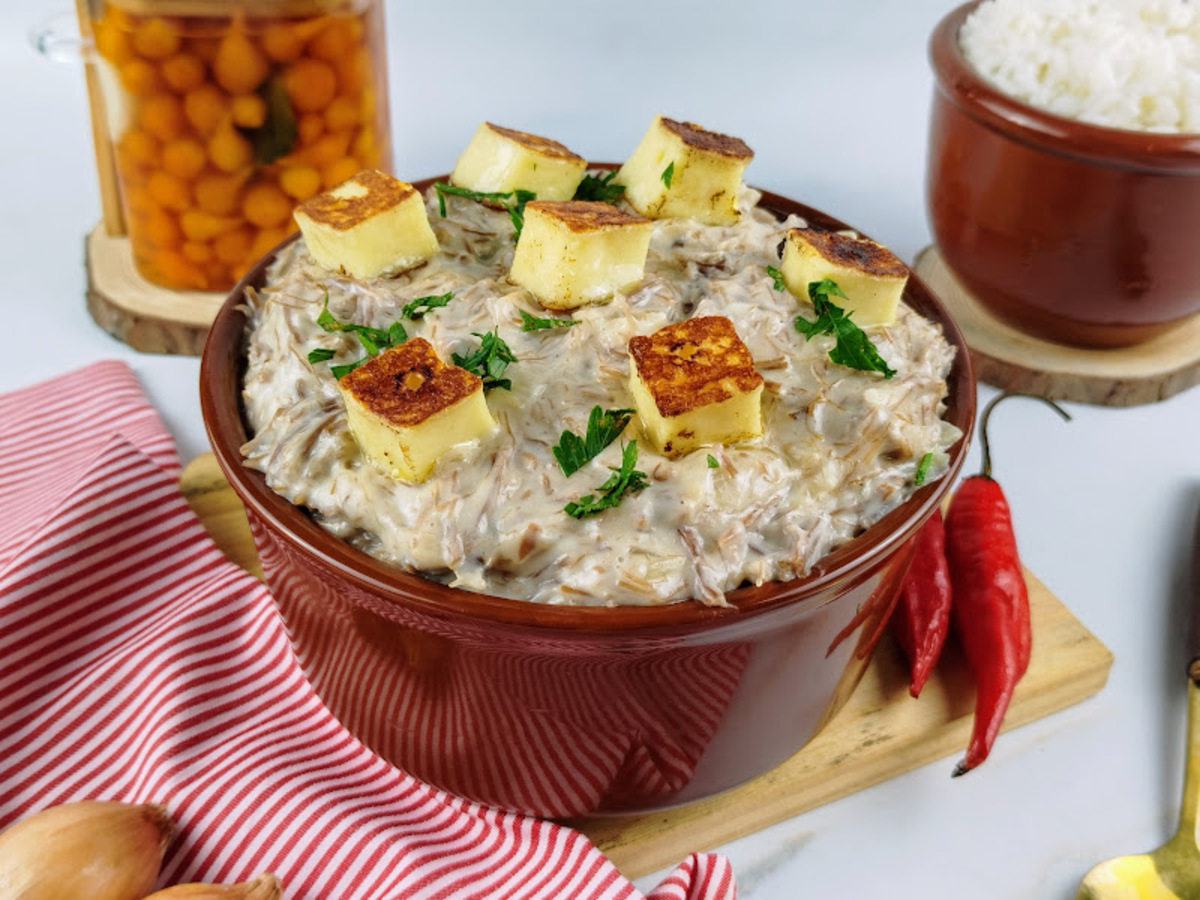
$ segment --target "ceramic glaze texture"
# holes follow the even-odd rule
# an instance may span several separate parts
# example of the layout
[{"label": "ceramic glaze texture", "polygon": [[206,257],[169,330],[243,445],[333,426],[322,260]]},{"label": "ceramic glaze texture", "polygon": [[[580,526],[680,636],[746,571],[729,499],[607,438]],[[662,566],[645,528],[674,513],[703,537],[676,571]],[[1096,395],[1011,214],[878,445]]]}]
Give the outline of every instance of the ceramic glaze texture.
[{"label": "ceramic glaze texture", "polygon": [[988,310],[1026,333],[1060,343],[1096,347],[1126,346],[1146,341],[1200,312],[1200,259],[1194,238],[1200,228],[1200,135],[1156,134],[1101,128],[1041,112],[1004,95],[984,82],[964,58],[958,43],[959,27],[978,3],[958,7],[939,24],[930,41],[930,55],[936,80],[930,124],[926,193],[932,233],[946,264]]},{"label": "ceramic glaze texture", "polygon": [[840,708],[858,682],[890,614],[911,556],[911,541],[867,571],[805,599],[761,613],[677,627],[607,631],[596,616],[594,628],[557,630],[485,622],[460,613],[434,614],[383,598],[317,563],[259,519],[253,525],[266,576],[316,692],[344,725],[379,755],[426,782],[474,801],[552,819],[598,813],[646,812],[707,797],[751,779],[788,759]]},{"label": "ceramic glaze texture", "polygon": [[[265,576],[317,695],[352,732],[382,757],[431,784],[471,800],[543,817],[653,811],[708,797],[753,779],[782,762],[806,744],[846,701],[869,663],[907,570],[917,531],[948,491],[965,458],[975,415],[975,380],[963,337],[938,301],[915,276],[906,290],[905,303],[940,324],[956,349],[945,418],[965,434],[950,452],[950,471],[853,540],[827,555],[805,578],[733,590],[728,609],[688,601],[664,606],[578,607],[535,603],[455,589],[390,567],[335,537],[267,486],[261,473],[243,467],[240,449],[247,437],[240,404],[246,321],[241,299],[246,286],[262,285],[272,254],[251,270],[217,315],[202,359],[201,398],[206,427],[220,465],[247,508]],[[779,213],[797,213],[822,228],[846,228],[835,219],[775,195],[764,194],[762,205]]]}]

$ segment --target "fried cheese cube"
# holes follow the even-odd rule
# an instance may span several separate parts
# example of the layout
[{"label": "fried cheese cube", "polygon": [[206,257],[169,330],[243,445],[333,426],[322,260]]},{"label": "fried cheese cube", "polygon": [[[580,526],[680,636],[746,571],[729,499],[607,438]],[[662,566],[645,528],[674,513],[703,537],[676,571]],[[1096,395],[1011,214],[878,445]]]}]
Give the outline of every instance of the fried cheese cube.
[{"label": "fried cheese cube", "polygon": [[630,387],[646,438],[665,456],[676,457],[706,445],[737,442],[762,435],[761,399],[764,380],[754,368],[751,355],[727,317],[706,315],[667,325],[648,336],[633,336],[628,345],[631,360]]},{"label": "fried cheese cube", "polygon": [[518,189],[534,192],[540,200],[567,200],[572,198],[584,176],[588,162],[557,141],[485,122],[479,125],[472,139],[457,161],[449,180],[454,185],[478,192],[508,192]]},{"label": "fried cheese cube", "polygon": [[618,171],[613,182],[626,186],[624,196],[637,212],[649,218],[690,217],[706,224],[721,225],[737,223],[740,215],[736,205],[745,169],[753,158],[753,151],[740,139],[709,131],[691,123],[676,121],[659,115],[653,122],[631,155]]},{"label": "fried cheese cube", "polygon": [[338,382],[346,407],[350,429],[365,456],[394,477],[420,483],[428,477],[438,459],[452,446],[481,437],[495,425],[485,399],[480,377],[459,367],[443,363],[426,339],[413,338],[388,349],[340,378]]},{"label": "fried cheese cube", "polygon": [[571,310],[590,303],[602,301],[641,282],[653,227],[650,221],[599,201],[538,201],[529,201],[525,207],[524,222],[509,274],[510,281],[529,290],[542,306],[555,310]]},{"label": "fried cheese cube", "polygon": [[438,241],[430,225],[422,196],[412,185],[374,169],[366,169],[327,191],[314,196],[297,207],[294,214],[310,253],[322,267],[360,279],[397,274],[425,262],[438,251]]},{"label": "fried cheese cube", "polygon": [[798,298],[809,300],[808,284],[828,279],[836,283],[845,296],[832,298],[832,302],[846,311],[857,326],[864,327],[887,324],[893,321],[908,278],[908,268],[891,250],[869,239],[836,232],[826,232],[803,228],[790,229],[786,238],[780,269],[787,289]]}]

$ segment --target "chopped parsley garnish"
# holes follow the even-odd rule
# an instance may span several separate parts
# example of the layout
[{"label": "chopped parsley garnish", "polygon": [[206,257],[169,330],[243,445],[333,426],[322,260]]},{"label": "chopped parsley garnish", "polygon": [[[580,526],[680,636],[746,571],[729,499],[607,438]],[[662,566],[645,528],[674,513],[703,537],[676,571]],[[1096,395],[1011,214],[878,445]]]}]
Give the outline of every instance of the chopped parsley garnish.
[{"label": "chopped parsley garnish", "polygon": [[623,446],[622,461],[620,468],[610,467],[614,473],[597,489],[597,494],[589,494],[567,504],[563,509],[573,517],[579,519],[619,506],[626,495],[640,491],[649,485],[646,474],[635,468],[638,454],[637,442],[631,442]]},{"label": "chopped parsley garnish", "polygon": [[435,182],[434,187],[438,196],[439,206],[439,213],[442,217],[446,216],[445,194],[453,195],[484,202],[491,202],[502,203],[513,198],[513,192],[486,192],[476,191],[441,182]]},{"label": "chopped parsley garnish", "polygon": [[431,310],[436,308],[445,307],[454,296],[451,291],[441,295],[420,297],[405,304],[402,308],[402,315],[410,320],[418,320]]},{"label": "chopped parsley garnish", "polygon": [[787,289],[782,272],[776,266],[767,266],[766,271],[768,275],[772,280],[774,289],[778,291],[786,291]]},{"label": "chopped parsley garnish", "polygon": [[615,169],[601,176],[586,174],[576,190],[573,199],[581,201],[598,201],[613,204],[625,193],[625,186],[611,183],[617,173]]},{"label": "chopped parsley garnish", "polygon": [[536,198],[536,193],[519,189],[507,192],[485,192],[475,191],[436,181],[434,187],[438,197],[440,215],[444,218],[446,214],[445,195],[449,194],[479,201],[498,203],[507,210],[514,227],[514,242],[519,239],[523,226],[524,211],[526,203]]},{"label": "chopped parsley garnish", "polygon": [[578,324],[578,320],[567,318],[543,318],[534,316],[524,310],[518,310],[522,319],[521,330],[525,332],[559,328],[566,328]]},{"label": "chopped parsley garnish", "polygon": [[817,314],[816,321],[810,321],[799,315],[794,320],[794,328],[808,339],[821,335],[834,335],[835,345],[829,354],[831,360],[838,364],[861,370],[879,372],[889,379],[897,374],[879,354],[869,338],[849,317],[843,309],[830,302],[829,295],[846,297],[836,283],[829,279],[808,284],[808,293]]},{"label": "chopped parsley garnish", "polygon": [[707,464],[708,468],[713,469],[720,467],[720,462],[711,454],[707,454]]},{"label": "chopped parsley garnish", "polygon": [[563,431],[558,444],[551,449],[564,474],[569,476],[582,467],[618,438],[628,424],[634,411],[630,409],[618,409],[604,410],[598,404],[591,410],[583,439],[568,430]]},{"label": "chopped parsley garnish", "polygon": [[[337,379],[361,365],[384,349],[403,343],[408,337],[406,329],[400,321],[393,322],[386,330],[358,324],[340,322],[328,310],[329,296],[327,290],[322,309],[317,318],[317,324],[326,332],[352,332],[358,337],[367,355],[350,364],[331,366],[331,372]],[[443,295],[419,297],[403,305],[401,315],[410,320],[418,320],[429,310],[447,305],[454,295],[449,292]],[[312,365],[331,360],[338,353],[334,349],[318,347],[309,352],[307,358]]]},{"label": "chopped parsley garnish", "polygon": [[667,188],[670,188],[672,182],[674,170],[673,160],[663,171],[660,176],[663,183]]},{"label": "chopped parsley garnish", "polygon": [[[398,321],[394,322],[385,330],[355,323],[345,323],[338,320],[328,309],[329,295],[326,291],[322,309],[316,320],[319,327],[327,333],[344,332],[355,333],[367,355],[352,363],[343,365],[331,366],[330,370],[335,378],[339,378],[358,367],[383,350],[404,342],[408,336],[403,324]],[[308,353],[308,361],[314,364],[327,361],[336,355],[336,351],[326,348],[315,348]]]},{"label": "chopped parsley garnish", "polygon": [[915,485],[919,486],[923,485],[925,481],[934,458],[933,452],[928,452],[923,455],[918,464],[915,472],[914,479]]},{"label": "chopped parsley garnish", "polygon": [[457,353],[451,353],[454,364],[479,376],[483,382],[483,388],[486,392],[496,388],[511,390],[511,380],[501,377],[509,363],[516,362],[516,357],[503,339],[499,337],[497,330],[485,333],[472,333],[481,340],[481,347],[469,355],[464,356]]}]

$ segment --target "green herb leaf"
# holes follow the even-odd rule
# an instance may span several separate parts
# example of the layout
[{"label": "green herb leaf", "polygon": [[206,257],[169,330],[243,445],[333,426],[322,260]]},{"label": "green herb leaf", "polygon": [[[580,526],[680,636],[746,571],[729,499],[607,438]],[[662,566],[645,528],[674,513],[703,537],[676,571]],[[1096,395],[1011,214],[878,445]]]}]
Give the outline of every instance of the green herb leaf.
[{"label": "green herb leaf", "polygon": [[517,362],[516,357],[503,339],[499,337],[497,330],[485,333],[472,333],[481,340],[481,347],[469,355],[464,356],[457,353],[451,353],[454,364],[474,373],[482,379],[484,391],[489,391],[495,388],[511,389],[511,380],[501,377],[509,363]]},{"label": "green herb leaf", "polygon": [[446,216],[445,195],[458,196],[482,202],[491,202],[502,203],[513,198],[513,192],[484,192],[476,191],[441,182],[434,182],[434,187],[439,199],[439,212],[442,217]]},{"label": "green herb leaf", "polygon": [[519,189],[514,192],[514,203],[509,208],[509,215],[514,227],[514,243],[519,241],[523,228],[525,206],[531,200],[536,199],[536,193]]},{"label": "green herb leaf", "polygon": [[918,463],[914,477],[914,481],[915,485],[919,486],[923,485],[925,481],[934,458],[933,452],[927,452],[922,457]]},{"label": "green herb leaf", "polygon": [[343,323],[336,319],[328,310],[329,295],[326,293],[322,310],[317,319],[317,325],[327,332],[352,332],[357,336],[369,353],[373,355],[382,349],[407,340],[407,334],[402,324],[398,322],[392,323],[387,330],[355,323]]},{"label": "green herb leaf", "polygon": [[525,332],[559,328],[566,328],[579,324],[578,320],[567,318],[543,318],[534,316],[524,310],[518,310],[522,320],[521,330]]},{"label": "green herb leaf", "polygon": [[454,295],[451,291],[441,295],[420,297],[405,304],[402,308],[402,315],[410,320],[418,320],[431,310],[447,306]]},{"label": "green herb leaf", "polygon": [[626,495],[638,492],[647,487],[649,483],[646,474],[635,468],[638,454],[636,441],[623,446],[622,455],[622,462],[619,468],[610,467],[614,473],[597,489],[598,494],[589,494],[567,504],[563,509],[573,517],[579,519],[619,506]]},{"label": "green herb leaf", "polygon": [[674,170],[673,160],[663,171],[660,176],[662,181],[667,188],[670,188],[672,182]]},{"label": "green herb leaf", "polygon": [[[356,332],[360,342],[365,350],[368,356],[376,356],[380,351],[379,341],[378,343],[375,338],[380,336],[377,331],[369,331],[364,329]],[[382,342],[386,344],[386,333],[384,333],[385,341]]]},{"label": "green herb leaf", "polygon": [[525,205],[536,198],[535,192],[519,189],[507,192],[485,192],[475,191],[437,181],[433,185],[438,197],[440,215],[444,218],[446,214],[445,195],[459,196],[483,202],[492,202],[500,204],[507,210],[514,227],[514,242],[519,239],[522,230]]},{"label": "green herb leaf", "polygon": [[583,439],[568,430],[563,431],[558,444],[551,449],[564,474],[569,476],[595,457],[621,435],[632,417],[634,409],[614,409],[605,411],[597,404],[591,410]]},{"label": "green herb leaf", "polygon": [[808,284],[808,293],[818,317],[813,322],[798,315],[794,321],[795,329],[810,339],[819,335],[834,335],[836,344],[829,354],[831,360],[837,364],[865,371],[877,371],[890,380],[896,373],[879,354],[872,342],[858,326],[851,321],[847,313],[828,299],[830,295],[845,297],[836,283],[829,279]]},{"label": "green herb leaf", "polygon": [[707,454],[707,464],[708,468],[713,469],[720,467],[720,462],[711,454]]},{"label": "green herb leaf", "polygon": [[329,296],[327,290],[326,292],[321,312],[317,315],[316,324],[327,332],[342,331],[342,325],[332,314],[328,309]]},{"label": "green herb leaf", "polygon": [[266,80],[259,92],[266,105],[264,121],[260,126],[254,128],[238,129],[251,144],[255,161],[264,166],[289,153],[295,147],[298,135],[297,122],[288,93],[280,76],[274,75]]},{"label": "green herb leaf", "polygon": [[[342,323],[328,310],[329,296],[326,290],[322,309],[316,320],[318,326],[327,333],[344,332],[354,333],[365,351],[367,356],[351,364],[332,366],[330,370],[334,377],[338,378],[362,364],[382,350],[404,342],[408,336],[404,326],[399,321],[393,322],[386,330],[354,323]],[[315,348],[308,353],[310,363],[327,361],[336,355],[336,351],[328,348]]]},{"label": "green herb leaf", "polygon": [[408,336],[404,326],[398,321],[391,324],[387,330],[388,342],[388,346],[395,346],[407,340]]},{"label": "green herb leaf", "polygon": [[773,282],[773,286],[776,291],[786,291],[787,289],[782,272],[777,267],[771,266],[766,266],[766,272]]},{"label": "green herb leaf", "polygon": [[596,201],[615,204],[625,192],[625,186],[611,183],[617,172],[613,170],[601,176],[586,174],[576,190],[573,199],[581,201]]}]

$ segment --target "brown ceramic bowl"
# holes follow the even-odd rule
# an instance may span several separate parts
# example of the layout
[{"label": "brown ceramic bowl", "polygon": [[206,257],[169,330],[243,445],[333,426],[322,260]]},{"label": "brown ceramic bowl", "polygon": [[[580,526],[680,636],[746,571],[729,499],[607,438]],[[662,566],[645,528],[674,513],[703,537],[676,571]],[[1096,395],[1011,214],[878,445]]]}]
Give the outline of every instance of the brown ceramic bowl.
[{"label": "brown ceramic bowl", "polygon": [[[963,337],[936,298],[915,276],[908,284],[905,302],[942,325],[958,353],[949,383],[947,418],[965,433],[951,452],[950,472],[858,537],[824,558],[806,578],[733,591],[731,609],[714,609],[691,601],[662,607],[569,607],[537,604],[454,589],[387,566],[327,533],[304,512],[268,488],[261,474],[244,467],[239,449],[247,437],[240,401],[244,356],[243,291],[263,283],[273,253],[254,267],[230,295],[213,324],[202,358],[201,401],[208,434],[222,469],[246,506],[265,575],[315,691],[352,733],[396,766],[457,796],[543,817],[654,810],[701,799],[755,778],[793,755],[840,708],[863,673],[908,568],[916,532],[947,492],[963,463],[975,416],[975,383]],[[843,228],[835,219],[775,195],[764,194],[762,204],[780,214],[798,212],[817,228]]]},{"label": "brown ceramic bowl", "polygon": [[927,200],[932,232],[947,266],[982,305],[1023,332],[1059,343],[1095,347],[1127,346],[1145,341],[1200,313],[1200,259],[1196,236],[1200,228],[1200,135],[1165,135],[1098,127],[1046,113],[1007,96],[985,82],[965,59],[958,41],[960,27],[978,1],[955,8],[935,28],[929,47],[935,82],[927,166]]}]

